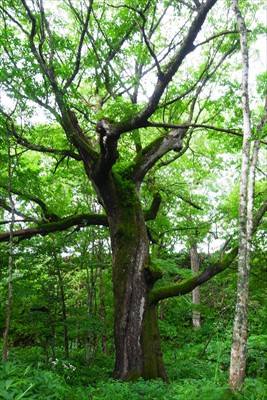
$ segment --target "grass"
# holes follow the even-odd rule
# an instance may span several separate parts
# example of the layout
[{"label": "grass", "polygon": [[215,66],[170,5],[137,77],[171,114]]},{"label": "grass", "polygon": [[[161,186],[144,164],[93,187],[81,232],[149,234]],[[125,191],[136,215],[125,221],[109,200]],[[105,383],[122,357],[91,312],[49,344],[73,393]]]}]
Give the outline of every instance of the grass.
[{"label": "grass", "polygon": [[[206,399],[213,400],[267,400],[267,385],[264,376],[247,377],[242,393],[232,394],[228,386],[228,368],[225,364],[223,355],[225,343],[221,342],[217,344],[217,359],[211,359],[216,346],[211,347],[205,359],[200,359],[195,355],[199,353],[199,347],[185,344],[184,348],[166,351],[166,365],[172,383],[167,384],[161,380],[145,381],[141,379],[134,383],[126,383],[111,379],[110,373],[113,362],[113,358],[100,356],[91,367],[85,367],[81,357],[76,354],[74,359],[67,361],[61,359],[47,364],[38,358],[38,351],[34,352],[34,348],[16,350],[11,356],[12,361],[0,364],[0,399],[11,400],[32,400],[36,399],[43,400],[109,400],[113,399],[120,400],[202,400]],[[218,353],[218,344],[221,349]]]}]

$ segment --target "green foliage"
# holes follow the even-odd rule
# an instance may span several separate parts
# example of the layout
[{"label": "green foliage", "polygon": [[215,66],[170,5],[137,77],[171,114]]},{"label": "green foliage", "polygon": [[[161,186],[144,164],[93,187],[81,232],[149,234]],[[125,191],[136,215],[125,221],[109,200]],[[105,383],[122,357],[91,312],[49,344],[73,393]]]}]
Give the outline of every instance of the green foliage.
[{"label": "green foliage", "polygon": [[84,393],[78,389],[76,390],[69,387],[60,376],[50,371],[40,369],[29,365],[26,368],[24,364],[11,363],[0,364],[0,398],[6,400],[21,400],[19,399],[30,400],[36,399],[43,400],[47,399],[50,400],[87,399]]},{"label": "green foliage", "polygon": [[[267,386],[263,380],[247,378],[242,393],[231,393],[227,384],[227,376],[222,374],[218,383],[204,375],[212,372],[202,363],[188,365],[188,376],[186,377],[174,380],[171,384],[167,384],[160,380],[145,381],[141,379],[134,383],[116,381],[109,379],[102,380],[103,372],[98,373],[98,379],[92,387],[85,378],[86,372],[79,371],[80,376],[72,382],[64,380],[59,374],[54,371],[45,370],[43,367],[33,367],[33,365],[28,365],[8,362],[8,363],[0,365],[0,398],[7,400],[17,400],[21,399],[30,400],[36,399],[81,400],[89,399],[96,400],[113,399],[123,400],[126,398],[130,400],[186,400],[190,399],[195,400],[201,399],[222,400],[244,399],[249,400],[264,400],[266,395]],[[173,368],[181,363],[177,359]],[[84,380],[81,379],[81,373],[84,377]]]}]

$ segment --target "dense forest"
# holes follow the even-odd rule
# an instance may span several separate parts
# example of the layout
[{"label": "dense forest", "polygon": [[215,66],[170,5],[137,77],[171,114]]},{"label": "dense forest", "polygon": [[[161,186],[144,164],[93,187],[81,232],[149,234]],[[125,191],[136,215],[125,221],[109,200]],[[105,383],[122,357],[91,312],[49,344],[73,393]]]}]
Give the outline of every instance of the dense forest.
[{"label": "dense forest", "polygon": [[68,400],[99,399],[248,399],[262,400],[267,398],[267,160],[267,91],[266,0],[157,0],[2,0],[0,7],[0,264],[0,399],[64,399]]}]

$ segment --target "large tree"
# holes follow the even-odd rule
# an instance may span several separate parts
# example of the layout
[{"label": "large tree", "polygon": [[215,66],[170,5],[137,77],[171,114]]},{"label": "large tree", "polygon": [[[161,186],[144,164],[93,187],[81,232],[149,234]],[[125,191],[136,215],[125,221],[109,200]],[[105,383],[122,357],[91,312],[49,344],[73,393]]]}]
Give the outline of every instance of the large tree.
[{"label": "large tree", "polygon": [[[156,309],[159,300],[189,292],[229,266],[237,253],[235,245],[221,256],[210,268],[186,281],[166,287],[154,286],[162,276],[162,271],[151,260],[149,249],[151,237],[145,222],[156,217],[162,198],[154,188],[153,176],[150,183],[151,206],[146,208],[142,196],[143,183],[155,166],[163,167],[182,156],[188,147],[195,129],[211,129],[231,135],[241,135],[226,125],[228,119],[220,108],[217,96],[212,95],[218,76],[224,77],[223,87],[227,86],[226,71],[228,59],[238,50],[238,35],[228,7],[217,0],[168,2],[162,1],[83,1],[3,0],[1,4],[1,80],[3,92],[1,110],[1,129],[17,143],[16,156],[23,161],[24,149],[46,156],[39,164],[45,165],[50,155],[55,161],[55,171],[63,164],[73,168],[73,185],[78,178],[76,164],[83,165],[87,181],[95,191],[99,204],[99,213],[67,214],[69,209],[59,212],[59,204],[52,201],[44,202],[44,190],[38,182],[38,177],[27,185],[21,185],[19,173],[13,181],[11,190],[17,201],[25,207],[18,212],[24,224],[13,232],[13,240],[29,238],[38,234],[45,235],[55,231],[65,230],[73,226],[100,225],[109,227],[113,259],[113,278],[115,317],[114,330],[116,353],[114,376],[126,380],[138,378],[167,378],[162,359]],[[266,201],[255,216],[254,227],[258,225],[266,209]],[[29,212],[29,204],[39,205],[39,218]],[[7,212],[11,209],[4,194],[0,204]],[[0,241],[7,241],[10,236],[8,231],[0,234]],[[230,103],[229,91],[221,90]],[[1,185],[4,193],[5,183],[3,178]]]}]

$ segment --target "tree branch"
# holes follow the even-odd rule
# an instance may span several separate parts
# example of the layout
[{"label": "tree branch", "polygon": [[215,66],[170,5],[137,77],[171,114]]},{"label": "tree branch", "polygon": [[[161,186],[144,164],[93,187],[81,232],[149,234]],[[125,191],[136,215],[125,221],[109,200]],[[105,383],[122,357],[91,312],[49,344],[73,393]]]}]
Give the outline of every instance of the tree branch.
[{"label": "tree branch", "polygon": [[16,139],[17,143],[30,150],[45,153],[55,154],[73,158],[74,159],[81,161],[81,159],[80,155],[71,150],[61,150],[34,144],[29,142],[28,140],[19,135],[16,129],[14,121],[11,117],[12,116],[8,115],[0,106],[0,111],[9,123],[10,125],[9,133],[13,135]]},{"label": "tree branch", "polygon": [[[47,205],[40,199],[36,197],[29,195],[29,193],[26,194],[18,190],[11,188],[11,190],[12,194],[13,194],[24,197],[26,200],[31,201],[37,204],[41,207],[43,213],[42,218],[46,220],[51,222],[56,221],[60,219],[57,215],[49,211]],[[0,182],[0,188],[1,186],[4,190],[5,189],[4,184],[3,186]],[[1,200],[0,202],[0,206],[1,206],[6,209],[4,206],[4,204],[1,204]],[[22,213],[21,215],[25,218],[25,217]],[[38,221],[36,221],[34,222],[38,223]],[[18,212],[17,215],[20,215]]]},{"label": "tree branch", "polygon": [[145,210],[144,213],[145,219],[146,221],[155,219],[158,213],[162,199],[162,198],[159,192],[158,192],[154,194],[153,200],[151,206],[149,210]]},{"label": "tree branch", "polygon": [[174,128],[169,132],[163,135],[156,139],[146,147],[136,156],[135,161],[135,167],[133,175],[133,180],[137,183],[142,181],[145,175],[155,164],[160,158],[168,152],[172,150],[179,152],[182,150],[182,140],[187,133],[188,127],[184,127],[180,126],[179,128]]},{"label": "tree branch", "polygon": [[204,23],[208,13],[216,3],[219,0],[206,0],[198,9],[197,14],[188,30],[187,34],[181,43],[180,49],[165,67],[162,74],[159,75],[154,91],[147,104],[139,113],[127,121],[122,123],[113,123],[113,129],[117,135],[143,127],[150,126],[147,122],[148,118],[156,111],[160,100],[165,90],[178,70],[187,55],[195,49],[194,42],[201,28]]},{"label": "tree branch", "polygon": [[203,208],[189,199],[180,194],[176,196],[186,203],[190,205],[194,208],[198,210],[203,211]]},{"label": "tree branch", "polygon": [[190,123],[176,124],[156,123],[152,122],[148,122],[147,125],[148,126],[162,128],[176,129],[187,128],[191,127],[194,128],[200,128],[212,130],[230,134],[241,137],[243,137],[243,133],[230,129],[222,128],[211,125],[202,124]]},{"label": "tree branch", "polygon": [[200,6],[198,10],[197,14],[190,27],[186,36],[183,41],[179,50],[177,53],[165,68],[164,73],[158,76],[158,80],[156,84],[155,89],[147,105],[135,119],[135,124],[146,121],[153,114],[157,107],[163,93],[182,63],[186,56],[190,53],[195,49],[194,42],[201,28],[205,21],[207,15],[211,8],[216,4],[217,0],[208,0]]},{"label": "tree branch", "polygon": [[[52,232],[64,231],[71,227],[75,226],[84,227],[92,225],[103,226],[108,226],[108,221],[106,215],[100,214],[81,214],[59,219],[58,221],[42,224],[40,224],[36,227],[21,229],[13,231],[13,237],[22,240],[30,238],[39,234],[40,235],[45,236]],[[10,236],[10,232],[0,233],[0,242],[4,242],[9,241]]]},{"label": "tree branch", "polygon": [[195,45],[196,49],[198,47],[208,43],[213,40],[219,37],[224,36],[230,34],[239,34],[239,30],[226,30],[228,31],[224,31],[214,35],[203,41]]},{"label": "tree branch", "polygon": [[[152,303],[156,303],[162,300],[167,298],[179,296],[184,294],[189,293],[198,286],[210,280],[214,276],[228,269],[236,257],[238,253],[238,245],[235,245],[230,252],[226,253],[224,245],[223,251],[219,260],[199,274],[177,284],[171,285],[165,287],[154,289],[152,291],[150,300]],[[267,197],[265,201],[259,209],[253,221],[253,234],[256,231],[263,217],[267,210]]]},{"label": "tree branch", "polygon": [[[37,223],[38,221],[36,219],[29,217],[26,215],[18,211],[14,208],[14,214],[19,216],[23,218],[25,222],[33,222]],[[0,198],[0,207],[2,207],[2,208],[10,213],[12,213],[12,208],[6,203],[4,199]],[[8,223],[8,221],[7,221],[3,223],[1,221],[1,225],[2,224]]]},{"label": "tree branch", "polygon": [[64,86],[63,91],[64,93],[71,84],[79,71],[81,62],[81,55],[84,39],[87,32],[88,27],[91,13],[92,10],[93,0],[90,0],[90,2],[87,11],[85,22],[83,23],[83,27],[79,42],[78,48],[77,51],[75,63],[75,67],[72,74],[67,80],[67,81]]}]

